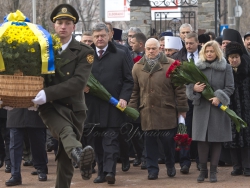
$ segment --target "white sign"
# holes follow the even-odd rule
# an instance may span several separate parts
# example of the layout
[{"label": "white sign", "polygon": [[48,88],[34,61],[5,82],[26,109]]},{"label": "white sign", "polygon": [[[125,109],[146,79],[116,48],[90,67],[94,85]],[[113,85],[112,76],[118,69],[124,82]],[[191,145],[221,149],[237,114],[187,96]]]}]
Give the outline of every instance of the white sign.
[{"label": "white sign", "polygon": [[[130,5],[128,1],[129,0],[105,0],[105,21],[130,21]],[[151,10],[151,19],[154,20],[158,20],[162,19],[166,20],[170,20],[174,18],[180,18],[181,16],[181,8],[177,7],[174,3],[171,3],[168,5],[172,7],[167,7],[163,4],[158,7],[152,7]],[[163,12],[168,12],[168,14],[158,14],[156,13],[161,13]]]},{"label": "white sign", "polygon": [[128,1],[126,0],[105,0],[105,21],[130,21],[130,6]]},{"label": "white sign", "polygon": [[242,7],[238,5],[239,6],[237,6],[234,8],[235,12],[235,17],[241,17],[242,13]]}]

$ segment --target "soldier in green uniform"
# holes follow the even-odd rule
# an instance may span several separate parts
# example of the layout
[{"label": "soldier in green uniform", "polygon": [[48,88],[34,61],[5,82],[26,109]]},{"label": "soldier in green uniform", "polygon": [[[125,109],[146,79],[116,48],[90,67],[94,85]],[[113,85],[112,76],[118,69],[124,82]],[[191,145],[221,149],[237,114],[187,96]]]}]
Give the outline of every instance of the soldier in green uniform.
[{"label": "soldier in green uniform", "polygon": [[83,149],[80,141],[87,109],[83,90],[86,85],[91,69],[94,58],[94,52],[92,48],[75,40],[72,36],[75,26],[78,21],[79,17],[76,10],[70,4],[61,4],[53,10],[50,18],[54,25],[55,31],[58,35],[62,43],[62,50],[60,50],[58,58],[60,58],[59,62],[56,65],[56,70],[54,75],[47,75],[45,79],[45,88],[39,92],[33,101],[34,103],[39,105],[39,113],[46,126],[49,128],[52,134],[59,142],[59,146],[58,153],[56,157],[57,161],[57,171],[56,188],[69,188],[70,186],[74,170],[71,162],[75,162],[80,168],[81,174],[83,179],[87,180],[91,178],[92,172],[91,165],[94,159],[94,151],[92,147],[87,146]]}]

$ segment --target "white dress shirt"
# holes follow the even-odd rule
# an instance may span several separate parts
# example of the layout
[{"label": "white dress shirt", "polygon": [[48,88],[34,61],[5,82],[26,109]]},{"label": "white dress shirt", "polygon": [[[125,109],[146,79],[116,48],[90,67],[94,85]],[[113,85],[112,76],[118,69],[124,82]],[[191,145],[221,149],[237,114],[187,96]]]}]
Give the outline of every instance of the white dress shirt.
[{"label": "white dress shirt", "polygon": [[[198,52],[198,48],[194,53],[193,51],[194,59],[194,60],[195,65],[198,61],[199,57]],[[189,52],[187,52],[187,58],[189,61],[191,57],[191,53]]]}]

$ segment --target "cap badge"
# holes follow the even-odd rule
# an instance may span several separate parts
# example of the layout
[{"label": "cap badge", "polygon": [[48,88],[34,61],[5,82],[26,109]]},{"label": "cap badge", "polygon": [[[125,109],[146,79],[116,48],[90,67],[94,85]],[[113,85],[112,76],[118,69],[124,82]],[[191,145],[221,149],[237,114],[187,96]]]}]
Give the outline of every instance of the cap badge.
[{"label": "cap badge", "polygon": [[67,8],[62,8],[61,12],[62,10],[62,13],[66,13],[67,12]]}]

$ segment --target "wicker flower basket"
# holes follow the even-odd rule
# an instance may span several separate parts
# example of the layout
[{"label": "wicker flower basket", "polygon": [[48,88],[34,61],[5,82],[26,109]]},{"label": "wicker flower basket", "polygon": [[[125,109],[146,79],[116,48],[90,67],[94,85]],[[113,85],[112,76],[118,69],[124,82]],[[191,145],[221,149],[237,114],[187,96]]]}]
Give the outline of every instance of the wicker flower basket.
[{"label": "wicker flower basket", "polygon": [[0,75],[0,97],[2,102],[1,106],[9,106],[15,108],[26,108],[34,106],[34,103],[30,100],[34,99],[38,92],[42,89],[43,89],[44,78],[43,77],[33,76],[22,76],[22,72],[14,75]]}]

